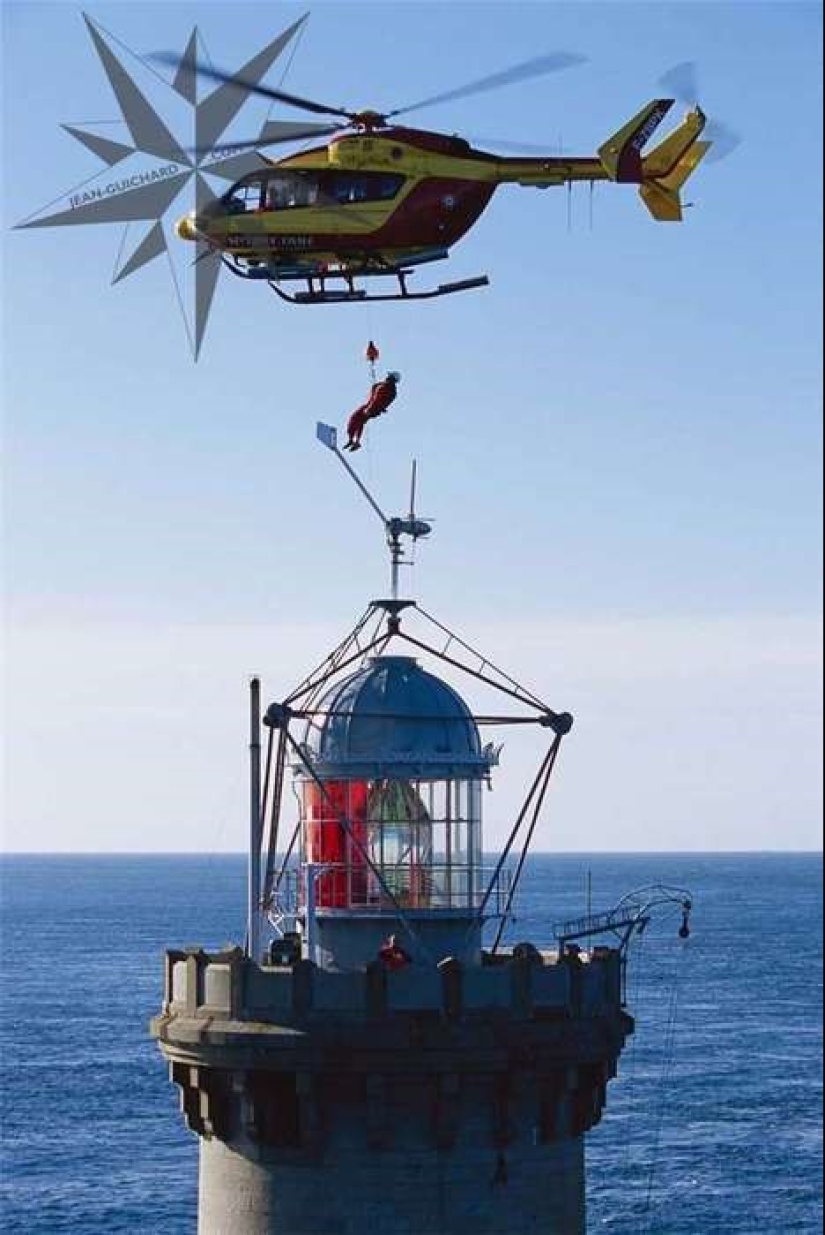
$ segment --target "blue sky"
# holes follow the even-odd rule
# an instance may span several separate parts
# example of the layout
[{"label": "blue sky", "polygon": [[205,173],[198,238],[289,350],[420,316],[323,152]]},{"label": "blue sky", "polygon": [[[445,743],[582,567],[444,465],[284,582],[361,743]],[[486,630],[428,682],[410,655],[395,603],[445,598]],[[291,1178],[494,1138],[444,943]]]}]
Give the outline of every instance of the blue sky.
[{"label": "blue sky", "polygon": [[[118,225],[15,232],[12,226],[99,169],[98,160],[59,128],[65,122],[118,121],[119,111],[75,4],[6,4],[4,18],[4,279],[5,522],[9,725],[6,843],[10,849],[238,849],[244,845],[244,675],[261,671],[269,694],[280,697],[387,582],[380,528],[313,437],[316,418],[342,423],[369,381],[361,352],[371,336],[404,381],[394,410],[375,427],[356,462],[385,505],[404,502],[410,457],[419,458],[422,511],[437,520],[409,581],[423,604],[575,716],[543,849],[812,848],[820,839],[821,6],[802,4],[315,4],[283,83],[286,89],[349,107],[397,107],[549,50],[581,51],[589,61],[577,69],[416,114],[418,124],[470,136],[544,142],[586,155],[658,90],[657,78],[678,61],[698,61],[706,109],[745,136],[734,155],[695,174],[684,226],[654,225],[630,187],[597,185],[591,225],[587,191],[503,189],[445,267],[417,280],[490,274],[489,289],[425,304],[289,309],[264,288],[222,277],[199,362],[193,365],[164,260],[110,287],[123,229]],[[119,4],[89,7],[89,15],[137,53],[182,48],[196,23],[215,62],[234,70],[306,10],[286,4]],[[529,760],[509,745],[488,813],[491,843],[502,834]],[[185,110],[135,61],[126,61],[172,125],[185,122]],[[255,135],[267,107],[250,102],[228,136]],[[126,129],[110,123],[98,130],[122,141]]]}]

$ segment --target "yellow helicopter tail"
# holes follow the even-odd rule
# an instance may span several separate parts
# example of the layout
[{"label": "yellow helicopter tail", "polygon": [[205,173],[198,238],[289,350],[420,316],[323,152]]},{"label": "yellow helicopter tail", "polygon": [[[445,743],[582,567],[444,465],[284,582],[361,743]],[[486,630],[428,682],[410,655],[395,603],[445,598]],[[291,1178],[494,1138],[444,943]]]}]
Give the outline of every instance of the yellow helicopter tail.
[{"label": "yellow helicopter tail", "polygon": [[[694,138],[690,145],[678,159],[667,174],[647,180],[640,185],[640,196],[653,217],[659,221],[682,221],[684,208],[680,193],[681,188],[711,148],[712,143],[708,141],[699,141]],[[645,172],[649,167],[645,161]]]},{"label": "yellow helicopter tail", "polygon": [[641,183],[644,178],[642,150],[645,145],[673,105],[674,99],[655,99],[648,104],[627,123],[598,148],[598,157],[607,175],[611,180],[622,183]]},{"label": "yellow helicopter tail", "polygon": [[706,118],[702,110],[697,107],[690,110],[676,129],[644,157],[643,162],[644,179],[661,179],[674,171],[682,158],[699,138],[706,125]]}]

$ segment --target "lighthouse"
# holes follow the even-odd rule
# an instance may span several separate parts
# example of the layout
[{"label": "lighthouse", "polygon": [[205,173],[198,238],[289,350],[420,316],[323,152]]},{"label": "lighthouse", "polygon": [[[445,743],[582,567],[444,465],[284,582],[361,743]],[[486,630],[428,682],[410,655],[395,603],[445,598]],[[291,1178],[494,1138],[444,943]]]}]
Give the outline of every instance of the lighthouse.
[{"label": "lighthouse", "polygon": [[[217,953],[189,947],[166,952],[164,1004],[150,1026],[179,1089],[184,1119],[200,1143],[198,1235],[582,1235],[586,1231],[584,1137],[602,1116],[608,1085],[633,1022],[623,1000],[624,943],[645,915],[636,900],[614,915],[567,925],[552,949],[537,940],[501,945],[529,848],[547,800],[555,763],[573,718],[552,708],[397,589],[404,542],[430,530],[414,514],[387,520],[367,493],[384,521],[391,562],[391,596],[374,600],[346,637],[289,694],[265,704],[257,679],[249,688],[250,818],[249,899],[245,942]],[[492,860],[484,847],[484,790],[499,774],[499,748],[485,732],[535,725],[548,747],[516,813],[505,821],[506,844]],[[473,710],[456,684],[459,678],[498,701],[491,711]],[[602,929],[618,935],[617,946],[577,946]],[[325,442],[349,471],[331,436]]]}]

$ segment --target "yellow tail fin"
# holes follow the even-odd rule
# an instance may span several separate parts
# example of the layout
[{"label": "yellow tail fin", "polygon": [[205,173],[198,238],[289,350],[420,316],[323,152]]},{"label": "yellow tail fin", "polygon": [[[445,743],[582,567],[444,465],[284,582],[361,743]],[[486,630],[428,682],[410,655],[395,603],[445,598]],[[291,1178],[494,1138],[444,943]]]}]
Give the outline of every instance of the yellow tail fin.
[{"label": "yellow tail fin", "polygon": [[617,182],[630,183],[641,183],[643,178],[642,149],[673,105],[673,99],[656,99],[647,105],[598,149],[598,156],[609,178]]},{"label": "yellow tail fin", "polygon": [[675,169],[680,160],[700,136],[705,127],[706,118],[700,109],[696,108],[689,112],[678,127],[643,159],[644,179],[662,179]]},{"label": "yellow tail fin", "polygon": [[[659,221],[683,221],[683,205],[681,201],[680,189],[702,160],[711,146],[711,142],[694,140],[667,174],[653,179],[646,180],[640,187],[640,196],[653,217]],[[645,172],[649,168],[646,161]]]}]

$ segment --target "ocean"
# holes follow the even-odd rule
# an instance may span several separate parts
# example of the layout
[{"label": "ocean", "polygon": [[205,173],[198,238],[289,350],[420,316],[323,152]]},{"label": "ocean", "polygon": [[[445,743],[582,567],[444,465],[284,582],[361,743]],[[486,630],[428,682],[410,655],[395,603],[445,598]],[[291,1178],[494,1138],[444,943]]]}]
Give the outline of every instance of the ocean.
[{"label": "ocean", "polygon": [[[609,907],[630,890],[655,882],[683,886],[695,896],[691,938],[678,939],[679,916],[661,915],[631,953],[629,993],[638,1028],[621,1060],[619,1078],[610,1084],[604,1122],[587,1138],[589,1231],[619,1235],[814,1235],[822,1230],[822,869],[819,855],[690,855],[538,855],[527,866],[516,922],[507,939],[551,943],[550,924],[583,912],[587,874],[591,873],[593,909]],[[193,1235],[196,1226],[197,1146],[178,1113],[177,1094],[146,1025],[161,1003],[163,948],[197,943],[214,948],[243,937],[246,865],[240,856],[206,856],[13,856],[2,860],[2,1019],[0,1025],[2,1152],[0,1227],[8,1235],[116,1235]]]}]

